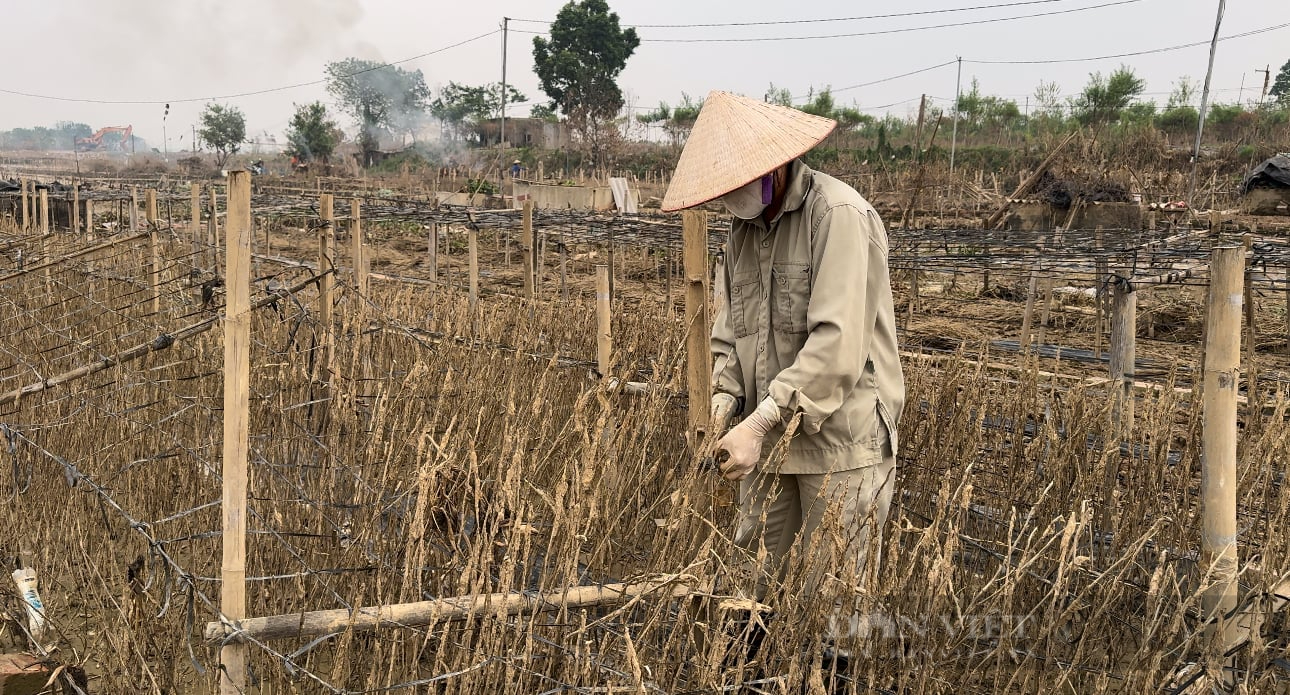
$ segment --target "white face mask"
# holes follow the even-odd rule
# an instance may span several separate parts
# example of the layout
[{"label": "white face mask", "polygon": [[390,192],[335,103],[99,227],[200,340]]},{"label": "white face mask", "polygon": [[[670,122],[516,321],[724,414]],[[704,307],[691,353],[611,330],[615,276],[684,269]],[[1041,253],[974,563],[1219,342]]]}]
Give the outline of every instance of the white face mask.
[{"label": "white face mask", "polygon": [[760,177],[739,188],[724,195],[721,199],[728,212],[739,219],[750,220],[760,216],[767,207],[768,203],[763,202],[763,177]]}]

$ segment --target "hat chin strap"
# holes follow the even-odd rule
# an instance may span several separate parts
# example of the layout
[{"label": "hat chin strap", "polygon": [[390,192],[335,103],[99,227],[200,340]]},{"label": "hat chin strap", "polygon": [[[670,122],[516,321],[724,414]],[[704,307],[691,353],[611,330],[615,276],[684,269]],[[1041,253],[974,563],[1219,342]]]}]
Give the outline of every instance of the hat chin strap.
[{"label": "hat chin strap", "polygon": [[773,173],[765,175],[761,179],[761,203],[768,206],[773,200],[774,190],[774,179]]}]

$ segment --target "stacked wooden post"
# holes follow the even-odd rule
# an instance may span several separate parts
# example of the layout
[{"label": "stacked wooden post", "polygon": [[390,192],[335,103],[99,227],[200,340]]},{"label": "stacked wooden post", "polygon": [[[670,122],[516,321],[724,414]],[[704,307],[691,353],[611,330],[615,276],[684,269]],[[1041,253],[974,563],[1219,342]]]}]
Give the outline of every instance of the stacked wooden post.
[{"label": "stacked wooden post", "polygon": [[[226,287],[222,479],[222,554],[220,612],[225,619],[238,620],[246,617],[246,552],[249,414],[251,206],[250,174],[244,171],[230,171],[227,224]],[[245,643],[229,643],[221,646],[219,684],[221,695],[232,695],[247,692],[247,647]]]}]

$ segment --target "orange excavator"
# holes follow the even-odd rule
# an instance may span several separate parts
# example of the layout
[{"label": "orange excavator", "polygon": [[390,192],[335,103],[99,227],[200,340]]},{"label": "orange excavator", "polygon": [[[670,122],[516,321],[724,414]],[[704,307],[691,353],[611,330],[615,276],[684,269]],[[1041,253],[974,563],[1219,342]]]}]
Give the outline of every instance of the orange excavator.
[{"label": "orange excavator", "polygon": [[[75,148],[77,152],[112,151],[122,152],[129,151],[132,134],[132,125],[120,127],[103,127],[90,136],[75,139]],[[119,133],[121,138],[104,141],[104,136],[110,133]]]}]

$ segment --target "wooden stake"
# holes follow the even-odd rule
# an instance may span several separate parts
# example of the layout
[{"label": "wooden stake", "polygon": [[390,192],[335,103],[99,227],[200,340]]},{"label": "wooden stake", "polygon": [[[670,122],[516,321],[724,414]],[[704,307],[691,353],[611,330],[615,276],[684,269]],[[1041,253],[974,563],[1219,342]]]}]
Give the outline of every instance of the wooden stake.
[{"label": "wooden stake", "polygon": [[[225,315],[225,336],[222,479],[223,483],[222,516],[221,614],[224,619],[237,620],[246,617],[246,588],[245,579],[247,514],[250,339],[250,293],[251,193],[249,172],[233,171],[229,177],[227,267],[225,273],[227,292]],[[220,654],[221,671],[219,681],[221,695],[234,695],[247,692],[247,648],[245,644],[230,643],[222,646]]]},{"label": "wooden stake", "polygon": [[[1019,343],[1019,347],[1022,355],[1028,354],[1029,350],[1034,311],[1037,295],[1037,285],[1039,262],[1038,257],[1032,265],[1029,275],[1027,294]],[[1038,247],[1042,253],[1045,239],[1040,236]]]},{"label": "wooden stake", "polygon": [[612,326],[611,305],[609,289],[609,269],[607,265],[596,265],[597,344],[597,362],[599,375],[605,379],[609,374],[612,351]]},{"label": "wooden stake", "polygon": [[428,261],[430,278],[433,282],[438,280],[438,238],[440,225],[437,223],[432,223],[429,230],[428,249]]},{"label": "wooden stake", "polygon": [[473,322],[477,322],[478,318],[477,314],[479,294],[479,273],[478,250],[478,232],[472,224],[468,230],[468,259],[469,281],[468,297],[470,314]]},{"label": "wooden stake", "polygon": [[[1237,601],[1236,499],[1237,495],[1237,391],[1239,384],[1240,332],[1245,254],[1243,246],[1222,246],[1213,248],[1206,312],[1207,337],[1204,370],[1203,415],[1203,452],[1201,478],[1202,546],[1201,574],[1214,583],[1202,593],[1202,619],[1213,619],[1234,609]],[[1231,621],[1217,629],[1213,624],[1206,627],[1207,635],[1219,640],[1220,654],[1226,644]]]},{"label": "wooden stake", "polygon": [[137,186],[131,186],[131,197],[129,213],[129,222],[131,231],[137,231],[139,226],[138,221],[138,211],[139,205],[138,190]]},{"label": "wooden stake", "polygon": [[683,218],[683,260],[686,289],[685,295],[689,429],[695,436],[693,444],[697,447],[706,430],[711,404],[711,381],[712,367],[710,345],[708,240],[707,212],[687,209]]},{"label": "wooden stake", "polygon": [[214,273],[218,267],[218,254],[219,238],[218,215],[218,193],[215,185],[211,185],[210,190],[210,216],[208,222],[207,248],[210,254],[209,266]]},{"label": "wooden stake", "polygon": [[535,249],[533,229],[533,204],[531,200],[526,200],[523,204],[521,239],[522,266],[524,275],[523,282],[525,296],[531,299],[535,296]]},{"label": "wooden stake", "polygon": [[193,182],[190,186],[190,220],[189,227],[192,244],[193,259],[201,258],[202,248],[201,215],[201,185]]},{"label": "wooden stake", "polygon": [[560,291],[561,299],[564,303],[568,301],[567,271],[568,253],[563,230],[559,232],[560,270]]},{"label": "wooden stake", "polygon": [[151,304],[153,316],[160,315],[161,272],[161,255],[158,234],[156,197],[156,189],[146,189],[145,194],[145,204],[146,220],[150,241],[150,283],[152,291]]},{"label": "wooden stake", "polygon": [[69,216],[70,230],[73,234],[79,234],[81,229],[81,213],[79,193],[79,187],[76,181],[73,179],[72,188],[71,216]]},{"label": "wooden stake", "polygon": [[20,188],[22,223],[22,231],[28,231],[32,228],[29,193],[29,181],[25,178],[20,178]]},{"label": "wooden stake", "polygon": [[[319,281],[319,320],[322,332],[322,382],[330,385],[335,346],[333,328],[334,285],[335,281],[334,274],[329,273]],[[323,224],[319,227],[319,251],[318,270],[320,274],[335,270],[334,196],[329,193],[320,194],[320,216]]]},{"label": "wooden stake", "polygon": [[355,287],[362,297],[366,297],[368,293],[368,278],[361,219],[361,209],[362,199],[354,198],[351,205],[351,229],[350,227],[352,260],[354,267],[354,279]]},{"label": "wooden stake", "polygon": [[85,232],[87,239],[92,239],[94,231],[94,223],[93,219],[94,215],[94,205],[93,200],[87,198],[84,202],[84,206],[85,210],[84,217]]}]

